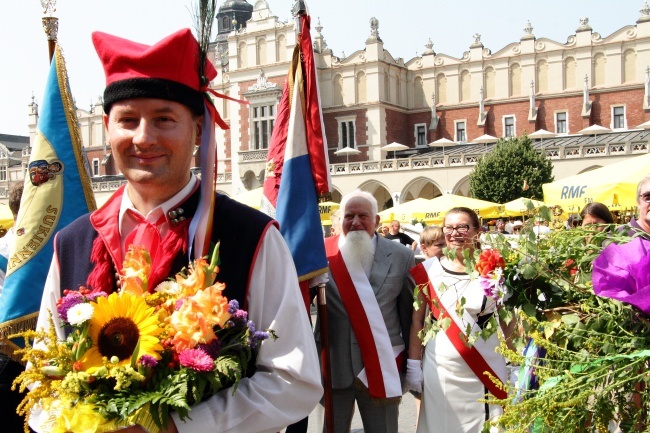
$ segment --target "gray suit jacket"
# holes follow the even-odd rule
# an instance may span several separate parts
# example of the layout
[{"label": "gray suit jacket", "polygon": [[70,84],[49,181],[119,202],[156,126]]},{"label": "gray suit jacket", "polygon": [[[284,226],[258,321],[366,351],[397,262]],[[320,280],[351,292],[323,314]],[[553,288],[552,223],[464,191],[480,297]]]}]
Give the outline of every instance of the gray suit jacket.
[{"label": "gray suit jacket", "polygon": [[[399,243],[387,240],[379,236],[369,279],[385,322],[393,346],[404,345],[408,346],[408,342],[413,308],[413,291],[415,284],[409,271],[415,264],[413,251]],[[330,280],[327,284],[326,294],[328,321],[331,375],[333,388],[339,389],[349,387],[363,368],[363,364],[358,343],[336,285],[330,272]],[[315,328],[316,341],[320,348],[319,319]]]}]

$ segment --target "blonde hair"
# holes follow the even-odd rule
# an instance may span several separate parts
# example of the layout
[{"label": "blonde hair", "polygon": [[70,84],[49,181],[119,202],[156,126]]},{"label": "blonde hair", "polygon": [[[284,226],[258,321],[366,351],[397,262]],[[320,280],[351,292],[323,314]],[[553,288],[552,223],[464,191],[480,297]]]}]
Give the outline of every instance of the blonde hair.
[{"label": "blonde hair", "polygon": [[420,243],[426,247],[433,245],[437,241],[442,238],[444,239],[444,235],[442,230],[443,229],[437,226],[427,226],[420,234]]}]

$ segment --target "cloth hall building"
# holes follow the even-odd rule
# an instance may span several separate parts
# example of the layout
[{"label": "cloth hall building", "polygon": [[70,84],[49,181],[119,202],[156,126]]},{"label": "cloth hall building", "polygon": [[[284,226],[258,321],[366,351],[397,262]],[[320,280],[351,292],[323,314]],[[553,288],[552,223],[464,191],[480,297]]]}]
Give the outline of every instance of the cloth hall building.
[{"label": "cloth hall building", "polygon": [[[381,209],[416,198],[432,198],[446,192],[468,195],[469,175],[478,158],[494,146],[492,138],[475,141],[485,135],[500,138],[529,134],[542,129],[552,132],[556,137],[535,140],[535,147],[553,161],[556,180],[647,152],[650,131],[637,127],[650,119],[650,7],[644,2],[638,20],[608,35],[601,35],[590,26],[588,18],[576,19],[576,29],[562,42],[536,36],[529,22],[518,39],[494,52],[484,46],[478,33],[460,58],[434,52],[431,40],[422,54],[408,60],[385,50],[376,19],[369,16],[368,37],[358,43],[358,50],[344,57],[326,44],[326,30],[316,18],[312,22],[312,32],[335,200],[357,187],[373,193]],[[265,173],[266,156],[278,104],[296,39],[293,19],[281,19],[272,13],[266,1],[228,0],[219,8],[212,60],[220,73],[212,85],[216,91],[250,103],[246,105],[223,99],[215,103],[231,129],[217,132],[218,154],[218,190],[230,196],[262,186]],[[78,108],[81,132],[99,204],[124,181],[113,164],[102,121],[101,99],[88,110]],[[577,133],[590,125],[600,125],[612,131],[597,137]],[[33,140],[38,118],[38,105],[31,102],[29,125]],[[396,142],[408,147],[398,152],[387,152],[381,147]],[[336,154],[344,146],[359,151],[352,155]],[[0,179],[0,193],[8,187],[9,179]],[[429,145],[442,139],[451,140],[444,145]]]}]

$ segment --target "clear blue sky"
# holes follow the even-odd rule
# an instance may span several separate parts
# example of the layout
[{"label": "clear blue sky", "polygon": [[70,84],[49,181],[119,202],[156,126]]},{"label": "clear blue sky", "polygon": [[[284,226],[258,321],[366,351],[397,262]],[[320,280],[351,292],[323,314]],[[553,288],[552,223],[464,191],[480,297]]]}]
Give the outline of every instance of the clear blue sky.
[{"label": "clear blue sky", "polygon": [[[532,22],[534,36],[549,38],[562,43],[578,29],[580,17],[588,17],[593,30],[605,37],[626,25],[634,25],[640,14],[643,0],[495,0],[489,1],[461,0],[450,1],[436,0],[307,0],[314,23],[320,18],[326,42],[336,55],[349,54],[364,48],[365,40],[370,33],[369,21],[374,15],[379,21],[379,33],[387,50],[394,56],[408,60],[423,52],[425,43],[431,38],[436,52],[458,57],[468,50],[475,33],[481,34],[484,46],[496,52],[508,44],[519,40],[527,21]],[[64,51],[73,95],[79,107],[87,109],[104,90],[103,71],[92,46],[90,35],[92,31],[99,30],[149,44],[182,27],[192,27],[191,0],[58,0],[56,15],[59,19],[59,41]],[[2,60],[0,71],[0,133],[27,135],[27,107],[33,95],[40,102],[48,67],[47,43],[41,26],[42,10],[39,0],[5,1],[0,3],[0,53]],[[267,0],[272,12],[283,21],[289,20],[293,0]]]}]

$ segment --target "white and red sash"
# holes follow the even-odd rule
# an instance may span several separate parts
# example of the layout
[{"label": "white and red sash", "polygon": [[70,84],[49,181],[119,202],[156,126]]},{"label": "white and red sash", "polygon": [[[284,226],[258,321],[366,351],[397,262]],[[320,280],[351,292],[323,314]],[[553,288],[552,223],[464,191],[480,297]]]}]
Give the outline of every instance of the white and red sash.
[{"label": "white and red sash", "polygon": [[455,311],[451,311],[444,306],[440,299],[436,289],[431,281],[436,271],[432,265],[436,262],[433,260],[428,260],[423,263],[418,264],[410,270],[414,278],[416,284],[422,287],[428,294],[425,298],[432,313],[437,320],[446,317],[451,318],[451,325],[446,329],[445,334],[459,354],[490,393],[499,399],[503,399],[507,398],[507,393],[502,387],[494,383],[490,377],[484,373],[488,373],[493,377],[498,379],[500,375],[496,373],[493,367],[475,345],[468,347],[465,332],[459,322],[460,320]]},{"label": "white and red sash", "polygon": [[361,266],[352,266],[348,267],[338,245],[338,237],[326,238],[326,252],[330,267],[330,273],[336,283],[337,288],[359,345],[364,367],[358,377],[368,388],[370,396],[374,398],[386,398],[401,397],[402,391],[399,370],[404,358],[404,345],[393,348],[384,320],[369,280]]}]

